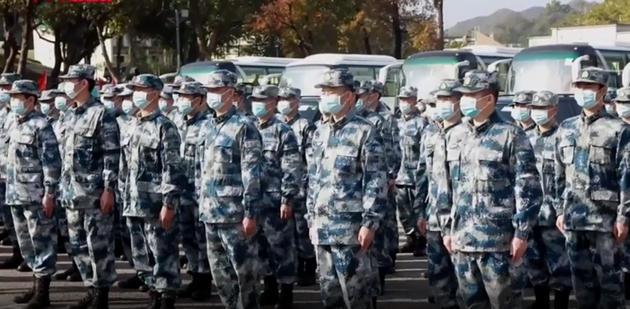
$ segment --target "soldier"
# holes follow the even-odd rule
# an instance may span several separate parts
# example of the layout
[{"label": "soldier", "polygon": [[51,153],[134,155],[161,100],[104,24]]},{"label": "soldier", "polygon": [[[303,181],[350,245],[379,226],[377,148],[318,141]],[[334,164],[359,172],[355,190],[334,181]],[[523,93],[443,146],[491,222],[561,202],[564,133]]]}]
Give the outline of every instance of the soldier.
[{"label": "soldier", "polygon": [[521,127],[525,132],[530,141],[536,138],[535,129],[536,125],[533,121],[530,116],[530,105],[532,101],[532,97],[535,92],[531,91],[523,91],[516,93],[512,102],[510,105],[512,108],[511,113],[511,117],[515,120],[517,125]]},{"label": "soldier", "polygon": [[323,114],[331,114],[329,121],[320,125],[314,133],[308,169],[309,174],[309,187],[307,199],[308,218],[311,240],[316,247],[321,291],[324,308],[331,309],[345,308],[349,309],[372,308],[376,306],[376,299],[372,293],[373,281],[373,258],[369,251],[376,231],[382,223],[388,208],[387,193],[387,167],[385,161],[385,151],[380,133],[369,121],[355,115],[352,111],[356,103],[353,75],[345,69],[334,69],[324,73],[324,80],[315,87],[323,89],[319,107]]},{"label": "soldier", "polygon": [[234,97],[232,98],[232,102],[236,108],[238,112],[248,116],[248,117],[252,117],[253,121],[256,118],[250,113],[252,112],[248,111],[245,105],[245,95],[244,91],[245,87],[243,84],[239,83],[235,86],[236,91]]},{"label": "soldier", "polygon": [[95,86],[94,75],[95,68],[89,65],[82,64],[70,66],[67,74],[60,77],[63,81],[64,93],[73,101],[74,108],[66,114],[66,129],[61,185],[62,205],[66,210],[70,240],[74,257],[84,283],[89,288],[84,298],[70,308],[74,309],[97,308],[108,307],[109,289],[116,280],[113,232],[115,191],[119,166],[120,148],[119,130],[113,115],[106,113],[105,108],[91,93]]},{"label": "soldier", "polygon": [[604,100],[605,109],[607,113],[613,116],[618,117],[619,117],[618,113],[616,112],[616,108],[615,101],[617,93],[616,94],[617,89],[615,88],[607,88],[607,93]]},{"label": "soldier", "polygon": [[[65,93],[63,89],[64,84],[60,83],[57,88],[58,92],[59,92],[55,98],[54,102],[55,106],[60,113],[61,114],[60,118],[65,118],[66,115],[70,107],[74,107],[74,102],[71,101]],[[59,146],[63,148],[63,145]],[[63,153],[62,155],[62,160],[63,158]]]},{"label": "soldier", "polygon": [[12,245],[12,256],[6,260],[0,262],[0,269],[14,269],[18,267],[26,271],[29,271],[28,267],[22,257],[15,233],[11,211],[11,207],[5,204],[6,180],[6,164],[8,145],[7,140],[10,132],[15,124],[16,116],[10,109],[9,103],[10,97],[6,92],[11,90],[13,82],[21,79],[21,75],[14,73],[4,73],[0,75],[0,138],[3,138],[0,142],[0,207],[2,211],[2,216],[4,227],[2,234],[0,236],[3,245]]},{"label": "soldier", "polygon": [[[620,119],[624,121],[626,124],[630,124],[630,87],[624,87],[617,90],[613,102],[615,105],[615,111]],[[624,245],[624,255],[623,268],[624,272],[625,294],[625,299],[630,299],[630,284],[628,284],[630,281],[630,239],[626,238]]]},{"label": "soldier", "polygon": [[627,235],[630,212],[625,192],[629,190],[625,176],[629,173],[627,163],[630,158],[630,132],[627,125],[621,120],[605,112],[603,106],[609,76],[607,72],[598,68],[590,67],[581,70],[573,83],[577,104],[583,108],[581,115],[570,118],[562,122],[556,134],[555,156],[557,187],[558,192],[556,204],[557,226],[565,235],[572,276],[572,282],[578,308],[625,308],[621,259],[622,252],[616,247],[623,244]]},{"label": "soldier", "polygon": [[36,110],[37,100],[39,94],[37,82],[27,80],[18,80],[13,83],[12,89],[6,93],[10,94],[10,108],[17,116],[16,125],[10,133],[6,165],[7,180],[6,187],[6,203],[11,209],[16,234],[23,258],[27,261],[34,274],[33,286],[25,294],[15,297],[14,301],[19,304],[27,303],[25,309],[40,309],[50,306],[49,289],[51,278],[56,269],[57,255],[57,224],[53,215],[55,210],[55,196],[61,172],[61,159],[59,155],[59,149],[53,128],[43,115]]},{"label": "soldier", "polygon": [[124,86],[113,86],[111,87],[107,87],[103,92],[100,97],[101,101],[105,107],[107,112],[112,114],[116,117],[120,116],[122,112],[122,99],[119,95],[123,90]]},{"label": "soldier", "polygon": [[[187,82],[193,82],[196,80],[188,76],[183,75],[179,75],[175,77],[173,84],[169,85],[172,89],[175,89],[180,87],[182,83]],[[172,98],[174,102],[176,102],[178,98],[178,94],[172,94]]]},{"label": "soldier", "polygon": [[469,120],[453,128],[446,149],[446,159],[449,166],[441,181],[450,182],[452,186],[452,210],[448,220],[443,227],[443,243],[452,255],[459,284],[459,293],[468,308],[520,308],[522,304],[522,291],[525,286],[521,272],[522,257],[527,247],[527,238],[538,214],[542,194],[535,163],[535,158],[531,145],[524,132],[517,126],[502,120],[495,110],[499,90],[497,80],[497,74],[479,70],[467,72],[462,87],[454,89],[463,94],[460,105],[462,112]]},{"label": "soldier", "polygon": [[[165,309],[174,308],[175,300],[181,283],[180,270],[178,263],[178,247],[179,227],[176,216],[181,190],[181,182],[184,178],[180,152],[181,140],[175,124],[159,111],[159,96],[164,86],[159,77],[151,74],[139,74],[128,85],[133,92],[133,103],[139,109],[138,118],[125,151],[130,154],[126,184],[128,191],[123,214],[130,232],[132,247],[132,255],[135,268],[149,290],[149,308],[154,309],[160,308]],[[151,265],[150,255],[154,257],[155,265]]]},{"label": "soldier", "polygon": [[183,187],[182,195],[180,199],[180,221],[181,240],[187,260],[187,269],[193,280],[179,293],[179,297],[188,298],[197,301],[202,301],[211,297],[212,278],[207,253],[205,227],[199,219],[198,190],[196,189],[197,179],[201,177],[201,152],[211,115],[205,102],[205,95],[206,91],[199,82],[185,82],[173,92],[178,94],[178,100],[177,104],[180,113],[186,117],[185,127],[183,131],[181,153],[183,160],[185,174],[188,181]]},{"label": "soldier", "polygon": [[439,127],[440,124],[443,119],[440,118],[440,114],[436,112],[437,97],[436,96],[437,91],[431,91],[426,98],[422,100],[424,107],[422,114],[422,116],[428,118],[434,124]]},{"label": "soldier", "polygon": [[262,173],[262,147],[260,135],[254,123],[247,117],[237,112],[232,103],[233,95],[237,81],[236,75],[226,70],[220,70],[212,72],[205,87],[208,88],[207,101],[209,107],[215,111],[211,122],[207,129],[204,147],[201,183],[198,187],[200,196],[200,220],[205,223],[209,262],[217,290],[223,304],[227,308],[235,308],[254,309],[259,308],[259,272],[256,261],[258,254],[258,247],[255,236],[257,225],[256,219],[263,202],[260,184]]},{"label": "soldier", "polygon": [[170,113],[177,110],[174,103],[173,94],[174,90],[177,89],[170,85],[165,85],[164,88],[160,94],[159,104],[159,108],[162,113],[168,116]]},{"label": "soldier", "polygon": [[[441,233],[442,223],[450,214],[450,204],[449,200],[452,190],[445,180],[447,171],[446,150],[445,146],[449,138],[453,128],[461,123],[461,116],[460,105],[461,93],[455,90],[462,85],[456,80],[445,79],[441,83],[439,89],[435,92],[436,100],[436,105],[432,111],[436,119],[443,120],[427,126],[422,134],[420,145],[421,151],[415,176],[417,178],[415,190],[417,194],[414,200],[413,208],[418,218],[418,229],[426,235],[427,243],[428,267],[428,277],[433,296],[428,300],[432,303],[436,303],[443,308],[458,308],[457,293],[458,284],[450,254],[444,245]],[[402,164],[408,164],[404,160]]]}]

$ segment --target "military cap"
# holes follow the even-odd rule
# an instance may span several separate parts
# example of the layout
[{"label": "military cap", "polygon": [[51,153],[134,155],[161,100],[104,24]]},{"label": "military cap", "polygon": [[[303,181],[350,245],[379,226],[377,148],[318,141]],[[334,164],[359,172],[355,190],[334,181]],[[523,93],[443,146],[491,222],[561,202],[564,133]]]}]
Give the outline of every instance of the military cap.
[{"label": "military cap", "polygon": [[237,83],[235,87],[235,91],[237,95],[244,95],[245,91],[245,85],[241,83]]},{"label": "military cap", "polygon": [[608,83],[609,76],[608,72],[600,68],[594,67],[588,67],[580,70],[577,77],[573,81],[573,83],[590,83],[599,84],[605,87]]},{"label": "military cap", "polygon": [[175,89],[175,87],[179,87],[183,82],[191,82],[195,81],[194,79],[188,76],[184,75],[177,75],[174,80],[173,84],[172,85]]},{"label": "military cap", "polygon": [[315,88],[332,87],[348,87],[352,89],[355,87],[354,82],[354,77],[352,73],[346,69],[332,69],[325,72],[323,76],[323,80],[319,83],[315,85]]},{"label": "military cap", "polygon": [[214,88],[231,87],[235,88],[237,85],[237,75],[234,73],[227,70],[218,70],[211,72],[207,82],[203,87],[210,88]]},{"label": "military cap", "polygon": [[431,104],[435,104],[437,101],[437,90],[432,90],[434,91],[429,92],[425,98],[424,99],[420,99],[418,100],[424,102],[422,103]]},{"label": "military cap", "polygon": [[276,98],[278,97],[279,89],[277,86],[273,85],[261,85],[263,86],[258,86],[254,88],[251,97],[255,99],[261,99]]},{"label": "military cap", "polygon": [[114,85],[110,84],[105,84],[107,85],[103,85],[100,89],[99,92],[101,95],[105,93],[108,89],[114,87]]},{"label": "military cap", "polygon": [[64,93],[56,89],[52,89],[50,90],[45,90],[41,92],[41,96],[39,97],[39,101],[46,101],[53,100],[59,95]]},{"label": "military cap", "polygon": [[380,82],[375,80],[374,82],[373,80],[373,89],[372,91],[383,95],[384,87],[383,83]]},{"label": "military cap", "polygon": [[458,91],[462,93],[474,93],[486,90],[498,90],[498,72],[490,72],[482,70],[473,70],[466,73],[461,87],[456,88],[455,91]]},{"label": "military cap", "polygon": [[404,98],[417,97],[417,94],[418,90],[416,87],[408,86],[403,86],[402,88],[401,86],[399,93],[397,97],[400,98]]},{"label": "military cap", "polygon": [[453,79],[443,79],[435,93],[436,96],[451,96],[459,94],[461,94],[460,92],[455,90],[463,85],[457,80]]},{"label": "military cap", "polygon": [[123,87],[114,86],[112,85],[111,87],[107,87],[104,91],[101,96],[104,98],[112,98],[119,95],[122,91],[123,93]]},{"label": "military cap", "polygon": [[85,64],[78,64],[76,65],[71,65],[68,70],[67,74],[63,75],[58,78],[62,79],[89,79],[94,80],[95,71],[95,67],[91,65]]},{"label": "military cap", "polygon": [[133,94],[133,90],[130,88],[129,88],[128,84],[120,84],[122,85],[118,85],[117,87],[122,89],[121,92],[116,95],[116,96],[120,97],[129,96]]},{"label": "military cap", "polygon": [[168,100],[173,99],[173,93],[175,88],[179,88],[173,85],[175,84],[168,84],[166,85],[165,85],[160,94],[160,97]]},{"label": "military cap", "polygon": [[354,86],[357,90],[357,92],[359,95],[367,93],[372,93],[374,90],[374,84],[371,80],[367,80],[365,81],[360,82],[358,81],[354,81]]},{"label": "military cap", "polygon": [[622,102],[627,103],[625,102],[630,102],[630,87],[623,87],[616,90],[616,98],[615,96],[614,101],[618,102]]},{"label": "military cap", "polygon": [[13,73],[4,73],[0,75],[0,86],[7,86],[12,85],[14,81],[22,79],[21,74]]},{"label": "military cap", "polygon": [[548,91],[541,91],[534,93],[532,96],[531,105],[534,106],[542,107],[553,106],[557,106],[558,104],[558,96],[552,92]]},{"label": "military cap", "polygon": [[289,87],[283,87],[279,89],[278,97],[282,98],[291,99],[300,99],[301,95],[301,91],[299,88]]},{"label": "military cap", "polygon": [[512,104],[531,104],[533,99],[533,97],[536,92],[532,91],[520,91],[515,94],[513,100],[512,99]]},{"label": "military cap", "polygon": [[173,93],[187,95],[185,94],[192,95],[203,95],[207,92],[206,91],[202,84],[196,81],[192,82],[185,82],[181,84],[179,88],[173,90]]},{"label": "military cap", "polygon": [[39,90],[39,86],[37,82],[31,80],[27,80],[23,79],[22,80],[18,80],[13,82],[11,90],[5,92],[11,95],[12,94],[28,94],[33,95],[39,97],[40,94]]},{"label": "military cap", "polygon": [[163,89],[164,85],[163,81],[157,76],[152,74],[140,74],[135,76],[132,80],[128,85],[132,91],[135,87],[144,88],[149,88],[159,90],[161,91]]}]

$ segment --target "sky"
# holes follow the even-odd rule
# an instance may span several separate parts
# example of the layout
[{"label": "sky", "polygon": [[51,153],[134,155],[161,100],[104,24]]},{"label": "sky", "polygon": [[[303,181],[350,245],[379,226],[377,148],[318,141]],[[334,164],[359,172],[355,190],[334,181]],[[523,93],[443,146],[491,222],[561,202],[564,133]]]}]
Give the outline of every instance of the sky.
[{"label": "sky", "polygon": [[[444,10],[445,28],[448,28],[461,21],[480,16],[487,16],[500,9],[505,8],[517,11],[521,11],[534,6],[544,6],[551,0],[500,0],[444,0]],[[587,1],[600,3],[604,0],[589,0]],[[567,3],[572,0],[559,0],[563,3]]]}]

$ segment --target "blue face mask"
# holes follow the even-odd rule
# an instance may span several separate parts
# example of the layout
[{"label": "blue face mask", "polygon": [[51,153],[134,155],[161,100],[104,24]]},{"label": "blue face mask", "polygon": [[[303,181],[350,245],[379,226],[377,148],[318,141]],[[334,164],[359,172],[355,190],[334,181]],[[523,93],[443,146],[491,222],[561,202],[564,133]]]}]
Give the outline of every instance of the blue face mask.
[{"label": "blue face mask", "polygon": [[596,96],[596,92],[591,90],[579,90],[575,95],[575,99],[578,105],[584,109],[588,109],[594,107],[597,103]]},{"label": "blue face mask", "polygon": [[438,114],[435,107],[427,107],[428,109],[428,114],[431,119],[435,121],[443,121],[443,119],[440,114]]},{"label": "blue face mask", "polygon": [[291,113],[292,112],[291,103],[292,102],[285,100],[281,100],[283,101],[279,101],[277,108],[279,113],[283,115],[287,115]]},{"label": "blue face mask", "polygon": [[66,111],[68,108],[67,104],[67,100],[65,97],[59,96],[57,97],[56,97],[54,102],[57,109],[61,111]]},{"label": "blue face mask", "polygon": [[411,104],[406,102],[400,102],[399,108],[402,114],[406,115],[410,113],[411,111]]},{"label": "blue face mask", "polygon": [[455,108],[454,103],[453,103],[449,101],[438,101],[434,112],[440,116],[443,120],[447,120],[452,118],[455,114]]},{"label": "blue face mask", "polygon": [[356,111],[360,111],[363,110],[364,106],[364,102],[363,99],[358,99],[355,105],[355,107]]},{"label": "blue face mask", "polygon": [[266,104],[262,102],[252,102],[252,111],[253,115],[259,118],[260,118],[266,115],[267,113],[267,111]]},{"label": "blue face mask", "polygon": [[159,103],[159,109],[163,112],[165,113],[168,112],[169,107],[168,106],[168,102],[166,100],[162,99],[160,99],[158,105]]},{"label": "blue face mask", "polygon": [[222,96],[221,94],[211,93],[207,93],[206,98],[206,102],[209,108],[216,110],[221,109],[221,106],[222,108],[224,104],[222,101]]},{"label": "blue face mask", "polygon": [[127,115],[132,115],[134,111],[134,104],[132,101],[128,100],[124,100],[122,104],[122,111]]},{"label": "blue face mask", "polygon": [[340,102],[340,96],[336,95],[323,95],[320,97],[319,108],[321,113],[326,114],[336,114],[340,112],[343,108],[343,107]]},{"label": "blue face mask", "polygon": [[530,113],[528,109],[519,108],[513,107],[512,111],[511,112],[511,117],[515,120],[520,122],[524,122],[528,120],[530,117]]},{"label": "blue face mask", "polygon": [[135,106],[141,110],[146,108],[150,103],[150,102],[147,97],[149,93],[146,92],[134,91],[132,98],[132,100]]},{"label": "blue face mask", "polygon": [[550,120],[549,113],[547,110],[532,110],[531,113],[531,119],[538,125],[543,125],[547,124]]},{"label": "blue face mask", "polygon": [[620,118],[626,118],[630,117],[630,104],[626,103],[622,104],[618,103],[616,103],[616,111]]},{"label": "blue face mask", "polygon": [[91,92],[91,96],[97,98],[99,97],[99,91],[95,88],[93,88]]},{"label": "blue face mask", "polygon": [[11,98],[10,101],[10,106],[12,111],[21,116],[25,114],[26,112],[24,101],[20,100],[17,98]]},{"label": "blue face mask", "polygon": [[46,103],[40,103],[40,111],[45,115],[49,115],[51,112],[51,108],[50,104]]},{"label": "blue face mask", "polygon": [[69,97],[73,99],[78,95],[78,91],[76,91],[76,86],[74,83],[68,82],[64,82],[63,85],[63,90],[65,94]]},{"label": "blue face mask", "polygon": [[6,93],[0,93],[0,105],[2,105],[6,104],[10,102],[10,95]]},{"label": "blue face mask", "polygon": [[111,113],[115,112],[116,108],[115,103],[112,101],[108,99],[102,99],[103,103],[107,112]]},{"label": "blue face mask", "polygon": [[611,104],[606,104],[605,107],[606,112],[611,115],[615,115],[618,113],[616,113],[613,105]]},{"label": "blue face mask", "polygon": [[480,109],[477,108],[477,104],[478,100],[472,97],[462,97],[460,104],[461,110],[464,115],[468,117],[473,118],[477,117],[481,111],[482,111],[486,108],[485,107]]},{"label": "blue face mask", "polygon": [[188,115],[192,110],[192,104],[191,100],[184,98],[180,98],[178,101],[177,107],[179,111],[180,112],[184,115]]}]

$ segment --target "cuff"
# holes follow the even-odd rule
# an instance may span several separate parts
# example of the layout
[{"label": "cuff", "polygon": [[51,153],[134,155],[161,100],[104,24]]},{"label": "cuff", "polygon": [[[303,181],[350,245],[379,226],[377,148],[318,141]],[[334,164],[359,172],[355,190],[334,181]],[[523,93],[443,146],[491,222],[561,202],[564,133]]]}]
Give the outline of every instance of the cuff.
[{"label": "cuff", "polygon": [[515,229],[514,237],[521,239],[527,240],[528,238],[528,234],[530,234],[526,231],[522,231],[524,230],[517,229],[516,231]]},{"label": "cuff", "polygon": [[375,231],[378,229],[379,225],[380,224],[376,221],[372,220],[363,220],[363,221],[361,225],[363,226],[361,227],[365,227],[371,230],[371,231]]}]

